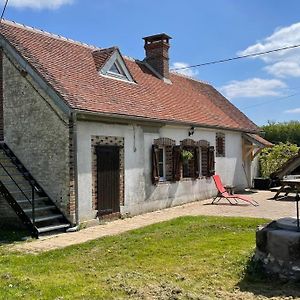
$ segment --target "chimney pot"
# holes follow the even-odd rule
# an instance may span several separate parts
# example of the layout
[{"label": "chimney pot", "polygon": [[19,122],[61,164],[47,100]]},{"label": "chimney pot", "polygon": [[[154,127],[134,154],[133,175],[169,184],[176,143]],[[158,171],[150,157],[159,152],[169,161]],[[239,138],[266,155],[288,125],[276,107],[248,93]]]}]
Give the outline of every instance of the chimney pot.
[{"label": "chimney pot", "polygon": [[146,54],[145,61],[161,75],[165,79],[169,79],[169,49],[170,47],[169,40],[173,38],[164,33],[158,34],[142,38],[146,41],[144,46]]}]

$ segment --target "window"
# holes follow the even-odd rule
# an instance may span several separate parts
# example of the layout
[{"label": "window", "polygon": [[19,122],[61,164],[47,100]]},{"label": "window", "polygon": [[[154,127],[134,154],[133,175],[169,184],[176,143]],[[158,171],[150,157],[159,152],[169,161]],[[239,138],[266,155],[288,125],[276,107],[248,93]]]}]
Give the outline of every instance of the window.
[{"label": "window", "polygon": [[[210,146],[209,142],[208,142],[204,140],[197,141],[197,145],[201,148],[199,148],[199,154],[200,162],[199,173],[203,176],[209,177],[210,176],[214,175],[215,171],[215,162],[214,147]],[[201,174],[200,172],[201,169]]]},{"label": "window", "polygon": [[120,78],[123,79],[127,80],[127,78],[119,63],[116,60],[115,62],[111,67],[107,73],[112,76],[115,76]]},{"label": "window", "polygon": [[153,185],[163,181],[179,181],[183,178],[191,178],[195,179],[199,178],[199,175],[206,176],[211,176],[214,174],[215,164],[214,147],[210,146],[207,141],[200,141],[196,142],[190,139],[187,139],[180,142],[181,145],[175,145],[175,141],[167,138],[161,138],[154,140],[152,147],[152,179]]},{"label": "window", "polygon": [[159,175],[159,179],[160,181],[164,181],[166,179],[165,172],[165,148],[163,147],[161,148],[159,148],[158,153],[158,161]]},{"label": "window", "polygon": [[[183,147],[183,149],[182,153],[190,153],[191,155],[191,157],[187,159],[188,158],[183,157],[183,162],[182,167],[183,167],[182,171],[183,178],[188,178],[195,177],[195,162],[196,164],[195,155],[195,147]],[[198,165],[198,160],[197,163]]]},{"label": "window", "polygon": [[225,157],[225,134],[223,133],[216,133],[216,156],[219,157]]},{"label": "window", "polygon": [[199,147],[195,141],[191,139],[186,139],[180,142],[182,149],[182,174],[183,178],[195,178],[195,179],[199,177]]},{"label": "window", "polygon": [[104,65],[99,71],[102,75],[108,76],[112,78],[123,80],[130,82],[134,82],[134,80],[121,54],[117,48],[115,48],[113,53]]},{"label": "window", "polygon": [[173,150],[175,146],[175,141],[168,138],[161,138],[154,140],[154,143],[152,147],[152,183],[156,184],[163,181],[170,181],[174,179],[173,164]]}]

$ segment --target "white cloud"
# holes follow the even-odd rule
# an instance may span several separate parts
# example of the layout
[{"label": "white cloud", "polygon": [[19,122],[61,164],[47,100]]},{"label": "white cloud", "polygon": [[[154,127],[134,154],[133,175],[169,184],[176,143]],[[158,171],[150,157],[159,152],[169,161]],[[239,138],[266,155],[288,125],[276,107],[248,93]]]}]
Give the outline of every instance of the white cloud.
[{"label": "white cloud", "polygon": [[274,75],[274,76],[283,78],[286,77],[300,77],[300,61],[282,61],[265,67],[264,69],[270,74]]},{"label": "white cloud", "polygon": [[248,98],[262,97],[269,96],[278,96],[282,95],[281,89],[286,87],[286,84],[280,80],[276,79],[270,79],[252,78],[242,81],[232,81],[228,84],[221,87],[220,89],[224,95],[230,99],[239,97],[243,98],[247,97]]},{"label": "white cloud", "polygon": [[[196,77],[198,74],[199,73],[198,70],[194,69],[181,69],[179,70],[174,70],[178,73],[180,73],[187,76],[192,77]],[[171,69],[184,68],[188,67],[189,65],[187,63],[181,62],[174,62],[171,67]]]},{"label": "white cloud", "polygon": [[[42,9],[56,9],[66,4],[70,4],[73,3],[73,0],[10,0],[8,4],[8,6],[10,6],[18,8],[23,8]],[[1,2],[3,3],[6,1],[2,0]]]},{"label": "white cloud", "polygon": [[294,114],[300,114],[300,108],[294,108],[296,109],[286,110],[285,113]]},{"label": "white cloud", "polygon": [[[254,57],[262,60],[268,65],[265,69],[267,72],[275,76],[282,77],[300,77],[300,48],[295,48],[295,49],[279,51],[264,55]],[[300,22],[286,27],[280,28],[274,31],[274,33],[264,39],[249,47],[242,51],[238,52],[238,55],[247,55],[252,54],[258,52],[263,52],[292,45],[296,45],[300,44]]]}]

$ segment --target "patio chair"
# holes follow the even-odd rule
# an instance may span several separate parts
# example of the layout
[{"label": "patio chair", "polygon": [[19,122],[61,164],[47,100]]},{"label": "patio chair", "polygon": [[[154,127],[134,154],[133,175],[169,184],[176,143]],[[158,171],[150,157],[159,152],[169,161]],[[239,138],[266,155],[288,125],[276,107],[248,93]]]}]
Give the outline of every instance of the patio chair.
[{"label": "patio chair", "polygon": [[[219,175],[214,175],[213,178],[218,192],[217,196],[213,199],[212,204],[217,203],[223,198],[224,198],[231,204],[237,204],[239,199],[240,200],[246,202],[254,206],[258,206],[259,205],[256,201],[245,195],[237,194],[229,194],[226,190],[222,183]],[[234,203],[231,201],[229,200],[233,200],[236,202]]]}]

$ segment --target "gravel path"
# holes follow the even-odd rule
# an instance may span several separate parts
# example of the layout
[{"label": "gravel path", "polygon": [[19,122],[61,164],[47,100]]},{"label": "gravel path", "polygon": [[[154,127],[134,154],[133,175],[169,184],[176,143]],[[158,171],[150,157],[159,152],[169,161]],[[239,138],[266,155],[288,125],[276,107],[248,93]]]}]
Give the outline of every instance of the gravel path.
[{"label": "gravel path", "polygon": [[196,216],[200,215],[219,216],[228,216],[251,217],[276,219],[281,217],[292,216],[296,216],[295,202],[287,199],[281,201],[269,200],[275,194],[268,191],[259,191],[250,195],[259,203],[258,207],[251,206],[246,204],[236,205],[230,205],[223,200],[217,205],[211,205],[211,199],[207,200],[190,203],[179,206],[135,216],[131,218],[121,219],[109,222],[105,224],[87,228],[73,233],[65,233],[44,237],[33,241],[16,244],[11,249],[33,253],[37,253],[65,247],[86,242],[92,240],[111,235],[116,235],[131,230],[139,228],[156,223],[169,220],[181,216]]}]

